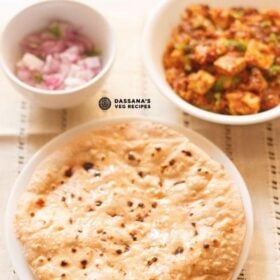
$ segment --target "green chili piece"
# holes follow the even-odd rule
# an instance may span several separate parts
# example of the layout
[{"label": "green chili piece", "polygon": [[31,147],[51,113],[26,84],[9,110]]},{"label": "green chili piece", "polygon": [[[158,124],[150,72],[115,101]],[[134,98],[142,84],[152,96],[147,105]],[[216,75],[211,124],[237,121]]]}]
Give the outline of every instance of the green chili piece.
[{"label": "green chili piece", "polygon": [[36,74],[34,77],[35,82],[39,84],[43,82],[44,80],[42,75],[40,74]]},{"label": "green chili piece", "polygon": [[190,45],[187,45],[182,43],[179,43],[175,44],[175,49],[182,50],[183,50],[185,54],[189,54],[191,52],[192,48]]},{"label": "green chili piece", "polygon": [[231,81],[231,85],[232,87],[236,87],[240,82],[240,78],[237,76],[233,76],[235,77],[232,77]]},{"label": "green chili piece", "polygon": [[210,92],[207,92],[205,96],[208,102],[211,103],[215,102],[214,94],[213,91],[208,91]]},{"label": "green chili piece", "polygon": [[57,38],[61,38],[62,37],[62,33],[59,27],[60,26],[54,25],[52,27],[51,25],[48,29],[48,30],[53,36]]},{"label": "green chili piece", "polygon": [[93,56],[97,56],[101,54],[101,51],[97,49],[91,49],[93,50],[89,50],[85,52],[85,55],[90,57]]},{"label": "green chili piece", "polygon": [[275,76],[279,74],[280,74],[280,65],[272,65],[268,70],[268,74],[271,76]]},{"label": "green chili piece", "polygon": [[224,76],[220,76],[222,77],[219,77],[217,81],[215,83],[213,89],[215,92],[219,92],[223,90],[224,89],[224,85],[226,80],[226,77]]},{"label": "green chili piece", "polygon": [[238,50],[239,51],[245,52],[247,48],[247,44],[243,41],[239,40],[229,39],[230,40],[226,40],[226,46],[228,47],[232,47]]},{"label": "green chili piece", "polygon": [[182,43],[176,43],[175,46],[176,49],[184,50],[186,45]]}]

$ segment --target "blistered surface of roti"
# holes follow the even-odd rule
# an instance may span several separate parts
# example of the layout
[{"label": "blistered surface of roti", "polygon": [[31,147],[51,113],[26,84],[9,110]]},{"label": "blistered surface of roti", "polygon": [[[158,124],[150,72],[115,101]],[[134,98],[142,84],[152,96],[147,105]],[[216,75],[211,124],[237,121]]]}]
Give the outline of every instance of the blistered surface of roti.
[{"label": "blistered surface of roti", "polygon": [[24,252],[35,279],[46,280],[56,280],[60,279],[75,280],[216,280],[231,279],[239,257],[246,229],[243,207],[238,189],[233,183],[221,165],[212,160],[185,137],[162,125],[143,121],[135,121],[121,124],[106,126],[85,135],[56,151],[40,164],[34,173],[27,190],[21,198],[17,207],[15,224],[17,235],[23,246]]}]

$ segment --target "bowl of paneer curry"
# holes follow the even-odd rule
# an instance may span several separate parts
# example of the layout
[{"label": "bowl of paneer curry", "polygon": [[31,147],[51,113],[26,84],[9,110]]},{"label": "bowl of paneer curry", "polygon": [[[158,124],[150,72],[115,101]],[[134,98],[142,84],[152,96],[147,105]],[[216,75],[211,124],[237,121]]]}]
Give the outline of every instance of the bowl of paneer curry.
[{"label": "bowl of paneer curry", "polygon": [[[222,8],[212,4],[220,1],[210,1],[212,6],[199,4],[188,4],[189,1],[176,1],[166,1],[154,11],[149,20],[145,30],[144,41],[144,58],[151,77],[159,87],[171,100],[189,114],[210,121],[228,124],[246,124],[262,122],[280,116],[280,4],[279,9],[246,7],[241,6]],[[160,51],[156,55],[155,47]],[[150,38],[151,43],[147,43]]]}]

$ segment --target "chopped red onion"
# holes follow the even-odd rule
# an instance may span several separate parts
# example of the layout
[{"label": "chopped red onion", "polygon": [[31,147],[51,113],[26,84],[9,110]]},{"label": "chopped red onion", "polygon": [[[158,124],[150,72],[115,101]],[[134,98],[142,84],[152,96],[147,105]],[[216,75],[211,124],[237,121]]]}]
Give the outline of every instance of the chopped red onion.
[{"label": "chopped red onion", "polygon": [[65,22],[53,22],[43,31],[27,36],[22,43],[23,54],[22,59],[16,64],[16,74],[19,79],[28,84],[35,87],[54,91],[56,90],[71,89],[80,86],[94,78],[100,71],[102,67],[101,58],[99,53],[95,48],[92,42],[86,37],[76,28],[69,23]]}]

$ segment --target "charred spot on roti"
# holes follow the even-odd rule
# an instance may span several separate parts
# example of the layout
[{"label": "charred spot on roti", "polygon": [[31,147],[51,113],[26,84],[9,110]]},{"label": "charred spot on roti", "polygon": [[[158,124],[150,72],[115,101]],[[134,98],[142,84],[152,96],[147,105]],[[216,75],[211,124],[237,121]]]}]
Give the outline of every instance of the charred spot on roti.
[{"label": "charred spot on roti", "polygon": [[143,215],[139,214],[137,214],[136,219],[136,221],[140,222],[144,222],[144,218],[145,218]]},{"label": "charred spot on roti", "polygon": [[88,171],[93,168],[94,164],[93,166],[93,163],[89,162],[85,162],[83,165],[83,168],[87,171]]},{"label": "charred spot on roti", "polygon": [[206,243],[204,245],[203,243],[203,248],[207,250],[208,249],[210,248],[210,245]]},{"label": "charred spot on roti", "polygon": [[128,160],[132,161],[136,160],[136,155],[135,157],[134,153],[130,152],[128,154]]},{"label": "charred spot on roti", "polygon": [[100,177],[101,176],[101,172],[97,170],[95,170],[93,175],[95,176],[93,177]]},{"label": "charred spot on roti", "polygon": [[144,203],[140,203],[139,202],[138,207],[142,208],[146,208],[145,207]]},{"label": "charred spot on roti", "polygon": [[184,248],[180,246],[178,247],[177,247],[174,253],[175,255],[182,254],[184,252]]},{"label": "charred spot on roti", "polygon": [[173,159],[169,161],[169,166],[173,166],[176,162],[176,161],[177,160]]},{"label": "charred spot on roti", "polygon": [[99,207],[100,206],[101,206],[103,202],[101,200],[97,200],[96,202],[95,200],[95,205]]},{"label": "charred spot on roti", "polygon": [[162,167],[161,165],[161,173],[164,173],[165,171],[168,167],[167,165],[163,165]]},{"label": "charred spot on roti", "polygon": [[174,185],[182,184],[186,182],[185,180],[182,180],[175,182]]},{"label": "charred spot on roti", "polygon": [[153,207],[151,208],[156,208],[158,204],[156,203],[158,202],[152,202],[151,206]]},{"label": "charred spot on roti", "polygon": [[220,244],[220,242],[216,239],[213,240],[213,245],[214,247],[218,247]]},{"label": "charred spot on roti", "polygon": [[83,260],[80,262],[82,269],[86,269],[88,262],[87,260]]},{"label": "charred spot on roti", "polygon": [[143,171],[138,171],[138,176],[142,178],[145,176],[145,175]]},{"label": "charred spot on roti", "polygon": [[45,201],[41,198],[39,198],[36,202],[36,206],[39,208],[43,208],[45,205]]},{"label": "charred spot on roti", "polygon": [[69,168],[65,170],[64,175],[69,178],[72,177],[73,173],[73,172],[72,168]]},{"label": "charred spot on roti", "polygon": [[131,237],[133,241],[137,241],[137,238],[136,233],[132,232],[128,234],[131,236]]},{"label": "charred spot on roti", "polygon": [[153,259],[148,260],[147,265],[150,266],[158,261],[158,258],[156,257],[151,258]]},{"label": "charred spot on roti", "polygon": [[187,156],[190,157],[192,157],[192,153],[191,152],[186,150],[182,150],[182,153]]},{"label": "charred spot on roti", "polygon": [[65,267],[68,266],[68,262],[67,262],[63,260],[62,260],[60,264],[61,267]]},{"label": "charred spot on roti", "polygon": [[120,255],[123,253],[122,250],[118,249],[117,248],[116,252],[119,256]]}]

